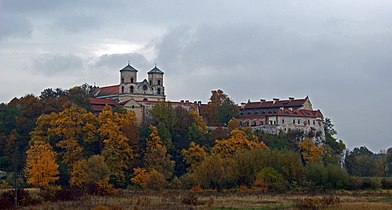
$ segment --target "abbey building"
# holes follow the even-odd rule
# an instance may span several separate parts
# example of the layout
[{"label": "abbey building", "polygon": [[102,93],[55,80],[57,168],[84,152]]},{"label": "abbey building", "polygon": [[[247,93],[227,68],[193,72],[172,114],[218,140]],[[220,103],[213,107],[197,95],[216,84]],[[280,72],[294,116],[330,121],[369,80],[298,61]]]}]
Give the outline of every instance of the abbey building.
[{"label": "abbey building", "polygon": [[[138,70],[133,67],[129,64],[120,70],[120,79],[119,84],[105,87],[97,87],[92,90],[90,94],[90,101],[93,111],[100,112],[105,105],[115,106],[120,105],[126,109],[134,112],[139,123],[147,122],[150,117],[150,111],[155,104],[165,101],[169,103],[174,107],[180,106],[188,111],[192,110],[202,114],[208,109],[209,104],[203,104],[199,101],[190,102],[185,100],[177,102],[166,101],[164,82],[164,73],[156,66],[147,72],[147,79],[138,82]],[[299,131],[316,134],[323,139],[325,138],[323,120],[323,116],[320,110],[314,110],[309,97],[300,99],[290,98],[287,100],[280,100],[276,98],[270,101],[262,100],[255,102],[248,101],[247,103],[242,103],[238,108],[240,111],[240,122],[242,126],[248,126],[255,130],[261,130],[268,133],[275,134],[282,132]]]}]

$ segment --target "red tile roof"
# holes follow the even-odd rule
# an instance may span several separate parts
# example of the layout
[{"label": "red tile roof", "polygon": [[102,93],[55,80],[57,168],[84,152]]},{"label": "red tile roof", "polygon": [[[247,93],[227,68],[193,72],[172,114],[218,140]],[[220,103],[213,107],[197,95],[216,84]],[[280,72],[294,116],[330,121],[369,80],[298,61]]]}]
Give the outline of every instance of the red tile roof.
[{"label": "red tile roof", "polygon": [[287,107],[301,107],[305,103],[308,98],[304,98],[306,99],[299,99],[287,100],[269,101],[251,102],[246,103],[243,109],[265,108]]},{"label": "red tile roof", "polygon": [[114,99],[107,99],[93,98],[89,98],[90,104],[95,105],[114,105],[116,104],[116,100]]},{"label": "red tile roof", "polygon": [[104,96],[115,95],[119,94],[119,85],[111,85],[113,86],[108,86],[95,88],[93,89],[90,95],[94,97]]}]

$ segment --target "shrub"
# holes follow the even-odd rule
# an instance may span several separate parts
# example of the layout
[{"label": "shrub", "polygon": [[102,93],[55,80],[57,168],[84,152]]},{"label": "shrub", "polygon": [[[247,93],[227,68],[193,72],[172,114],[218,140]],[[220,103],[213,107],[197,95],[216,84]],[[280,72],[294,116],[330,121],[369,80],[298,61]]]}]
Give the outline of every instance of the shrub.
[{"label": "shrub", "polygon": [[148,172],[143,184],[143,188],[147,189],[158,190],[162,189],[167,183],[166,182],[165,176],[161,173],[155,170],[151,170],[153,171]]},{"label": "shrub", "polygon": [[297,199],[295,202],[295,206],[300,209],[320,209],[325,208],[328,206],[332,206],[339,205],[340,203],[340,198],[336,196],[328,196],[326,197],[309,197],[301,199]]},{"label": "shrub", "polygon": [[382,187],[384,189],[392,189],[392,177],[383,177],[381,181]]},{"label": "shrub", "polygon": [[182,202],[183,204],[190,205],[195,205],[193,206],[200,205],[204,205],[205,203],[206,202],[199,201],[198,197],[195,194],[191,193],[189,194],[184,197],[183,196]]},{"label": "shrub", "polygon": [[261,178],[260,182],[265,181],[263,182],[267,185],[267,189],[270,191],[275,192],[285,192],[283,191],[287,190],[287,182],[280,173],[279,173],[274,169],[270,167],[268,167],[263,169],[257,173],[256,180]]},{"label": "shrub", "polygon": [[349,180],[349,189],[354,190],[362,189],[363,185],[363,180],[359,177],[350,177]]},{"label": "shrub", "polygon": [[[24,206],[36,204],[39,202],[37,200],[32,198],[30,194],[24,188],[20,188],[17,190],[18,200],[18,205],[23,206]],[[0,196],[0,209],[10,209],[14,207],[14,191],[10,190],[5,192]]]},{"label": "shrub", "polygon": [[73,200],[82,196],[83,195],[83,191],[79,188],[66,187],[61,189],[57,191],[56,190],[55,196],[56,200],[66,201],[71,200]]}]

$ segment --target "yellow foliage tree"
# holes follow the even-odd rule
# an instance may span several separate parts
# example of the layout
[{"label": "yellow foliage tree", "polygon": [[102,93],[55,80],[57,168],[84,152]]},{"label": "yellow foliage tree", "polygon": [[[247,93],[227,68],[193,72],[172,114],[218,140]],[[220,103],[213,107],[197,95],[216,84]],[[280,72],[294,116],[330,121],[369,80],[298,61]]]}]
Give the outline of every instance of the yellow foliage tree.
[{"label": "yellow foliage tree", "polygon": [[322,157],[323,149],[322,147],[318,147],[310,138],[306,138],[301,142],[299,144],[301,150],[301,154],[306,163],[311,162],[317,162],[321,161]]},{"label": "yellow foliage tree", "polygon": [[[100,125],[98,132],[102,139],[103,139],[104,147],[101,153],[105,160],[111,172],[114,176],[118,182],[125,182],[125,171],[130,167],[133,156],[133,151],[126,136],[125,137],[121,131],[121,126],[126,123],[124,118],[122,120],[118,113],[112,111],[112,109],[110,106],[106,106],[102,111],[98,117],[98,121]],[[136,118],[132,118],[128,121],[136,121]]]},{"label": "yellow foliage tree", "polygon": [[201,146],[192,141],[190,144],[189,149],[187,150],[183,149],[181,152],[185,163],[191,165],[190,169],[194,168],[194,167],[202,162],[207,156],[207,154]]},{"label": "yellow foliage tree", "polygon": [[262,142],[249,141],[246,137],[245,133],[241,130],[237,129],[235,129],[231,131],[231,135],[229,139],[225,140],[217,140],[214,146],[211,151],[212,154],[220,155],[223,157],[230,157],[234,155],[237,151],[242,150],[251,150],[256,148],[260,148],[263,149],[268,147]]},{"label": "yellow foliage tree", "polygon": [[144,183],[146,178],[147,170],[143,168],[135,168],[133,169],[134,173],[135,176],[132,179],[131,177],[131,181],[140,186],[143,187],[143,183]]},{"label": "yellow foliage tree", "polygon": [[84,149],[81,144],[85,142],[91,143],[98,140],[97,135],[97,121],[95,116],[91,113],[86,111],[86,110],[75,105],[71,105],[63,111],[59,113],[53,113],[39,117],[35,128],[31,133],[31,139],[34,141],[38,140],[46,142],[59,151],[59,159],[68,165],[71,171],[73,163],[82,158]]},{"label": "yellow foliage tree", "polygon": [[170,177],[174,169],[174,161],[172,161],[167,153],[167,150],[158,134],[158,129],[154,126],[150,126],[151,133],[149,138],[146,141],[146,149],[143,161],[144,163],[145,168],[149,170],[155,169],[157,171],[165,175],[166,179]]},{"label": "yellow foliage tree", "polygon": [[49,187],[49,184],[54,182],[59,179],[58,165],[56,164],[55,159],[56,154],[55,153],[50,145],[42,141],[30,141],[30,148],[26,151],[27,155],[25,169],[25,174],[28,183],[36,186],[43,187]]},{"label": "yellow foliage tree", "polygon": [[90,177],[88,173],[88,165],[87,160],[83,159],[74,163],[72,168],[71,177],[71,185],[73,186],[82,187],[86,186],[91,182]]}]

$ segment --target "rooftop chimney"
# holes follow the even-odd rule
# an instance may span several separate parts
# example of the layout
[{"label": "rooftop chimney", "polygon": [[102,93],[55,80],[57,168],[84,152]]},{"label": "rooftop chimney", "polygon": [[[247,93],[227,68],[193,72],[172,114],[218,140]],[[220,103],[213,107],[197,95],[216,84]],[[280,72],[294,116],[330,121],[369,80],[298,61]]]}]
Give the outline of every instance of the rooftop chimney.
[{"label": "rooftop chimney", "polygon": [[182,103],[184,103],[184,100],[179,101]]},{"label": "rooftop chimney", "polygon": [[263,99],[260,99],[260,102],[265,102],[267,100]]},{"label": "rooftop chimney", "polygon": [[189,100],[184,101],[187,103],[189,103]]}]

